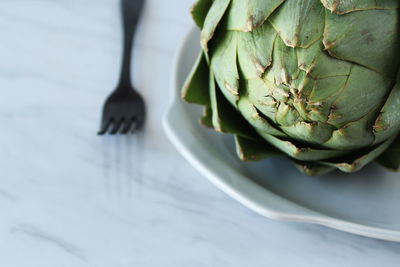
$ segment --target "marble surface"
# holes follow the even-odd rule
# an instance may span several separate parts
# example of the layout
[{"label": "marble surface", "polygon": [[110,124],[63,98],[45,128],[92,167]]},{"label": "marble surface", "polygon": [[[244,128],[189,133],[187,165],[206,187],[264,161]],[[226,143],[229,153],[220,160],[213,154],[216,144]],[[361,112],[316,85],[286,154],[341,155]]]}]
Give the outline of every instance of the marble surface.
[{"label": "marble surface", "polygon": [[192,0],[148,0],[140,26],[134,50],[133,79],[150,107],[146,130],[135,136],[96,136],[101,108],[105,96],[117,83],[121,54],[121,37],[118,1],[111,0],[1,0],[0,5],[1,40],[0,45],[0,215],[0,263],[1,267],[72,266],[115,267],[148,266],[398,266],[400,259],[400,244],[361,237],[314,225],[273,221],[260,216],[247,209],[218,190],[191,167],[170,144],[162,130],[161,119],[168,104],[173,59],[184,36],[192,25],[188,12]]}]

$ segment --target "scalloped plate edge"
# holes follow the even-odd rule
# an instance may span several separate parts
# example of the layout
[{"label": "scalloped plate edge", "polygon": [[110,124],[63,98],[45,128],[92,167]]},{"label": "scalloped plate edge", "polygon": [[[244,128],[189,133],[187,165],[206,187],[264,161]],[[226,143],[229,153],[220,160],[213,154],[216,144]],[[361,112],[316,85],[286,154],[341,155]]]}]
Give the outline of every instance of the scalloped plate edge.
[{"label": "scalloped plate edge", "polygon": [[191,150],[188,144],[193,144],[198,143],[196,136],[190,134],[193,127],[189,117],[185,115],[184,108],[185,103],[181,101],[179,93],[181,85],[179,84],[177,79],[180,59],[185,55],[182,51],[189,38],[195,30],[193,26],[188,32],[182,42],[175,56],[172,77],[172,99],[163,118],[163,127],[170,141],[189,163],[217,187],[230,196],[257,213],[268,218],[287,221],[302,222],[322,225],[339,230],[363,236],[385,240],[400,242],[400,232],[361,224],[332,217],[326,215],[312,210],[285,199],[258,185],[239,173],[225,166],[221,159],[209,152],[210,147],[203,144],[196,147],[196,151]]}]

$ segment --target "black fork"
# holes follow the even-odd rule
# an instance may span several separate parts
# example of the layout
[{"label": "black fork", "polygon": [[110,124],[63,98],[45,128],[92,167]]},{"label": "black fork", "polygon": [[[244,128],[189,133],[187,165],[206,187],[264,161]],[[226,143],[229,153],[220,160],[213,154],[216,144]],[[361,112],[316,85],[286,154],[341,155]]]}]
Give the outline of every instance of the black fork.
[{"label": "black fork", "polygon": [[133,40],[140,13],[143,7],[144,0],[121,0],[121,10],[123,21],[124,37],[123,56],[122,67],[119,82],[116,88],[107,99],[104,105],[100,131],[97,133],[100,135],[105,134],[108,130],[110,134],[115,134],[119,132],[123,134],[131,132],[131,133],[143,126],[145,118],[145,105],[142,97],[135,89],[132,85],[130,76],[131,70],[130,66],[131,60]]}]

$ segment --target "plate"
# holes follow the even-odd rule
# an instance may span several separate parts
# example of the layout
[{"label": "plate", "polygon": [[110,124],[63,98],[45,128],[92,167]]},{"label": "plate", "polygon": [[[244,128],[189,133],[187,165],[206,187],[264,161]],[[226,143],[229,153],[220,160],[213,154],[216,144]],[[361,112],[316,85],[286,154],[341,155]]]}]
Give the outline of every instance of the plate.
[{"label": "plate", "polygon": [[400,174],[387,171],[377,165],[371,164],[355,174],[347,174],[337,171],[321,177],[310,177],[303,175],[286,159],[269,159],[254,163],[243,163],[236,156],[233,138],[231,135],[217,133],[200,125],[199,120],[202,110],[200,106],[184,103],[180,98],[181,87],[193,65],[200,50],[199,39],[200,34],[198,30],[193,28],[187,35],[176,57],[172,87],[173,91],[172,100],[163,121],[164,128],[169,138],[179,151],[193,166],[218,187],[232,197],[256,212],[269,218],[284,220],[319,224],[344,231],[375,238],[400,242]]}]

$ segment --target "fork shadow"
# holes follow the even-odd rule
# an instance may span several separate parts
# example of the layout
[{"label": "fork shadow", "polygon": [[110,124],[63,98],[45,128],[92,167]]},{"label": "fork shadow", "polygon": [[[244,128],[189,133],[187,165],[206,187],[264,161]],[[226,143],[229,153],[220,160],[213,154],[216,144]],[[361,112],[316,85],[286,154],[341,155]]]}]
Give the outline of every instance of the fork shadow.
[{"label": "fork shadow", "polygon": [[[144,147],[145,145],[145,138],[144,131],[139,131],[132,135],[106,135],[102,137],[102,146],[101,150],[102,154],[102,161],[105,192],[108,198],[116,198],[118,199],[136,197],[140,197],[142,193],[143,174],[144,162],[146,155]],[[137,190],[134,193],[133,190]]]}]

